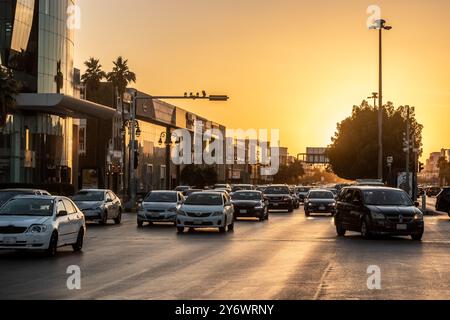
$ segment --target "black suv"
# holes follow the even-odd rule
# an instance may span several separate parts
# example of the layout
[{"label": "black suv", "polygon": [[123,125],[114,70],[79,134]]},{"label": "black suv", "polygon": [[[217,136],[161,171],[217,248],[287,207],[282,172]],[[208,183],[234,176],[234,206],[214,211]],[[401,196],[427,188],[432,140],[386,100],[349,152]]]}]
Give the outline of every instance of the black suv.
[{"label": "black suv", "polygon": [[414,204],[406,192],[402,191],[404,190],[382,187],[364,187],[351,187],[343,189],[338,198],[335,221],[336,228],[338,236],[345,236],[346,231],[351,231],[360,232],[364,238],[369,238],[374,235],[411,236],[413,240],[421,240],[424,232],[424,222],[422,212],[417,208],[418,203]]},{"label": "black suv", "polygon": [[269,210],[288,210],[289,213],[292,213],[294,210],[294,200],[287,185],[271,185],[265,189],[264,194],[265,198],[269,201]]},{"label": "black suv", "polygon": [[440,193],[438,194],[436,202],[436,210],[438,211],[447,212],[449,215],[450,218],[450,187],[444,187]]}]

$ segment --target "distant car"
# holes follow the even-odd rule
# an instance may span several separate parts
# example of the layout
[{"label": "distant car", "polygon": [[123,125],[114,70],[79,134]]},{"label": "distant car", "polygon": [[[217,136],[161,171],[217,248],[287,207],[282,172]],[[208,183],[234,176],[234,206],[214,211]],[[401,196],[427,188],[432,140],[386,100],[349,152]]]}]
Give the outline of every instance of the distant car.
[{"label": "distant car", "polygon": [[204,192],[200,193],[194,193],[187,199],[178,211],[177,218],[177,229],[178,233],[183,233],[186,228],[194,229],[201,228],[218,228],[221,233],[234,230],[234,209],[230,198],[226,193],[214,192]]},{"label": "distant car", "polygon": [[231,191],[232,193],[243,190],[244,191],[255,190],[255,186],[250,184],[237,184],[232,186],[232,190]]},{"label": "distant car", "polygon": [[98,221],[101,225],[106,225],[109,219],[113,219],[116,224],[120,224],[122,217],[122,204],[120,199],[111,190],[97,189],[86,189],[78,192],[71,198],[84,214],[87,221]]},{"label": "distant car", "polygon": [[183,194],[184,197],[187,198],[194,193],[200,192],[204,192],[203,191],[202,189],[189,189],[191,190],[184,191]]},{"label": "distant car", "polygon": [[308,218],[312,213],[329,213],[334,216],[336,209],[336,202],[334,194],[330,191],[325,189],[315,189],[310,191],[305,199],[305,207],[304,205],[305,214]]},{"label": "distant car", "polygon": [[254,189],[257,191],[260,191],[264,193],[264,192],[267,187],[268,186],[258,186]]},{"label": "distant car", "polygon": [[427,189],[426,194],[429,197],[435,197],[441,192],[441,188],[437,187],[431,187]]},{"label": "distant car", "polygon": [[228,184],[215,184],[213,188],[213,190],[226,190],[229,194],[232,190],[232,189],[230,185]]},{"label": "distant car", "polygon": [[450,218],[450,187],[444,187],[440,193],[438,194],[436,202],[436,210],[439,211],[448,213],[448,214]]},{"label": "distant car", "polygon": [[15,197],[15,196],[24,195],[45,195],[50,196],[50,193],[44,190],[34,189],[3,189],[5,190],[0,190],[0,207],[9,200]]},{"label": "distant car", "polygon": [[142,227],[145,222],[152,224],[156,222],[164,222],[169,223],[176,224],[176,218],[178,209],[180,208],[184,200],[184,198],[180,192],[174,191],[151,191],[143,201],[140,208],[138,213],[137,220],[138,227]]},{"label": "distant car", "polygon": [[304,203],[304,201],[309,192],[312,188],[310,187],[306,187],[300,186],[302,187],[297,187],[297,195],[301,203]]},{"label": "distant car", "polygon": [[268,201],[264,199],[263,193],[259,191],[252,190],[250,191],[238,191],[232,194],[232,201],[234,208],[234,215],[235,219],[242,217],[253,217],[258,218],[261,222],[269,219]]},{"label": "distant car", "polygon": [[174,191],[183,192],[190,190],[193,187],[189,186],[179,186],[175,188]]},{"label": "distant car", "polygon": [[58,247],[71,245],[74,251],[81,251],[86,230],[84,215],[71,200],[65,197],[27,195],[16,197],[10,200],[0,208],[0,249],[5,250],[41,250],[46,252],[50,256],[56,255]]},{"label": "distant car", "polygon": [[294,210],[294,201],[288,186],[284,185],[271,185],[265,189],[264,194],[265,198],[269,201],[269,210],[286,210],[291,214]]},{"label": "distant car", "polygon": [[421,240],[424,233],[424,225],[423,213],[416,207],[418,203],[413,203],[407,193],[402,190],[384,187],[350,187],[342,190],[337,203],[337,210],[335,218],[336,231],[339,236],[345,236],[346,231],[351,231],[360,232],[363,238],[369,238],[374,235],[411,236],[413,240]]},{"label": "distant car", "polygon": [[360,179],[356,180],[356,185],[359,186],[366,186],[381,187],[385,186],[385,185],[382,180],[376,179]]}]

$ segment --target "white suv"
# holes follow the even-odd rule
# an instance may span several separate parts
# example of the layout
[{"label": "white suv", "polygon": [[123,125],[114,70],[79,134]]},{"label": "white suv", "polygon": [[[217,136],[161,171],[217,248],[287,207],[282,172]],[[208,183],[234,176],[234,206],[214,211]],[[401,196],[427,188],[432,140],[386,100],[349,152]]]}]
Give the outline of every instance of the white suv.
[{"label": "white suv", "polygon": [[71,245],[74,251],[81,251],[86,230],[84,215],[71,200],[65,197],[45,196],[17,196],[5,203],[0,209],[0,249],[7,250],[41,250],[46,251],[48,255],[52,256],[56,255],[58,247]]},{"label": "white suv", "polygon": [[221,233],[234,230],[234,209],[230,198],[226,193],[214,192],[203,192],[201,193],[194,193],[188,198],[178,211],[176,224],[178,233],[183,233],[186,227],[194,229],[199,228],[218,228]]}]

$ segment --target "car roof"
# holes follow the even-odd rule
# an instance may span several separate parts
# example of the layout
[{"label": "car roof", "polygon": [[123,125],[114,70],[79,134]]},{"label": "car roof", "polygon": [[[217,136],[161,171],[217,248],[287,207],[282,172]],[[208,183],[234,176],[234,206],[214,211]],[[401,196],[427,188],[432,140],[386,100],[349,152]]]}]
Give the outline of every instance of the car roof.
[{"label": "car roof", "polygon": [[325,189],[319,188],[317,189],[313,189],[309,191],[312,192],[328,192],[332,193],[333,192],[329,189]]},{"label": "car roof", "polygon": [[77,191],[80,192],[94,192],[92,191],[99,192],[105,192],[110,191],[112,190],[104,189],[84,189]]},{"label": "car roof", "polygon": [[377,186],[350,186],[343,189],[355,189],[367,191],[378,190],[388,190],[403,191],[403,190],[396,188],[387,187]]},{"label": "car roof", "polygon": [[221,195],[225,194],[225,192],[213,191],[205,191],[200,193],[203,195]]},{"label": "car roof", "polygon": [[0,190],[0,192],[10,192],[14,191],[19,192],[34,192],[38,191],[43,192],[47,192],[46,190],[36,189],[32,189],[18,188],[14,188],[12,189],[4,189]]},{"label": "car roof", "polygon": [[234,194],[239,193],[262,193],[261,191],[257,190],[240,190],[233,193],[236,193]]},{"label": "car roof", "polygon": [[176,194],[180,193],[179,191],[163,190],[156,190],[149,192],[152,193],[171,193]]},{"label": "car roof", "polygon": [[60,198],[66,198],[64,197],[58,196],[40,195],[21,195],[13,198],[14,199],[39,199],[54,200]]}]

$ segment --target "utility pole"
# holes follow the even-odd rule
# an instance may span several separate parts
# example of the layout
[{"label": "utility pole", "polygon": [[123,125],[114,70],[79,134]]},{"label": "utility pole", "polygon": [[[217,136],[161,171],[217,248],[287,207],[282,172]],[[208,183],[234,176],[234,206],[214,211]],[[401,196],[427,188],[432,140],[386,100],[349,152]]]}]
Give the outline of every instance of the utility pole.
[{"label": "utility pole", "polygon": [[379,101],[378,106],[379,107],[378,114],[378,179],[383,179],[383,138],[383,115],[384,111],[383,102],[383,71],[382,64],[383,60],[382,51],[382,34],[383,30],[391,30],[392,27],[386,25],[386,20],[380,19],[375,21],[375,25],[369,28],[374,29],[379,31],[379,90],[378,97]]},{"label": "utility pole", "polygon": [[410,188],[410,151],[411,147],[410,130],[410,107],[406,106],[407,110],[406,129],[406,139],[405,143],[406,159],[406,174],[407,190],[408,194],[412,195]]},{"label": "utility pole", "polygon": [[129,165],[130,171],[130,198],[132,206],[133,211],[135,206],[136,200],[136,195],[135,162],[135,157],[136,147],[135,143],[136,137],[136,106],[137,98],[136,100],[137,92],[134,91],[131,104],[131,111],[130,134],[131,138],[130,145],[130,161]]},{"label": "utility pole", "polygon": [[377,107],[377,105],[378,93],[375,92],[371,94],[373,95],[367,98],[369,99],[373,99],[374,100],[374,104],[373,105],[375,110]]}]

